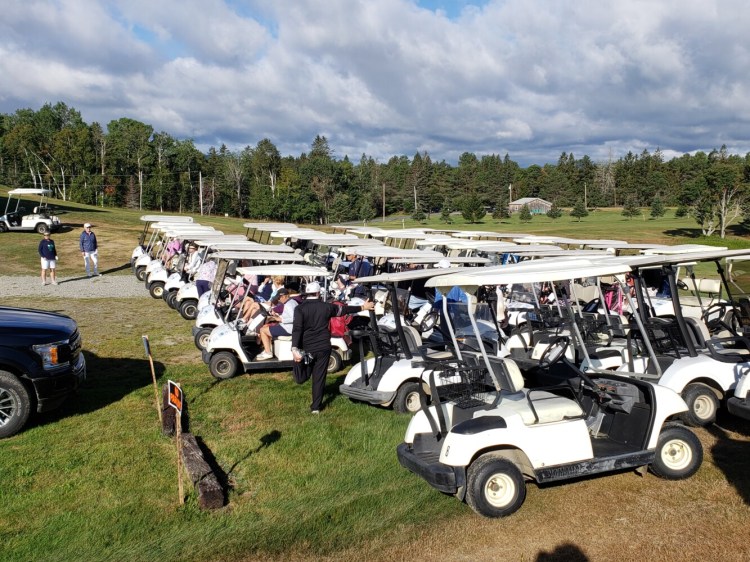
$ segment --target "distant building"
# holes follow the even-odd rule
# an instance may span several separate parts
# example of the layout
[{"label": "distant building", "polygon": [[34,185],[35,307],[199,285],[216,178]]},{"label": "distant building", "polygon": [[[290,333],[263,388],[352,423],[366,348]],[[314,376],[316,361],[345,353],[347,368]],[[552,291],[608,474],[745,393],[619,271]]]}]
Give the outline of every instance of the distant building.
[{"label": "distant building", "polygon": [[526,197],[514,201],[509,204],[509,212],[512,213],[519,212],[524,205],[528,206],[529,209],[532,214],[545,214],[551,209],[552,203],[537,197]]}]

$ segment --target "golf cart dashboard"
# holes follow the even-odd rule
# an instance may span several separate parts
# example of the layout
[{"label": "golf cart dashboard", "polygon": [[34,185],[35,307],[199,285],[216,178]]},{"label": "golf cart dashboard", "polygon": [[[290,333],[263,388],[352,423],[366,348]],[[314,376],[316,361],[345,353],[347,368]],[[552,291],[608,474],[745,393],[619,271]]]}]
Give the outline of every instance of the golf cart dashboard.
[{"label": "golf cart dashboard", "polygon": [[606,405],[610,410],[630,413],[636,403],[642,402],[642,394],[636,385],[628,382],[604,378],[597,378],[595,382],[599,390],[604,393],[607,399]]}]

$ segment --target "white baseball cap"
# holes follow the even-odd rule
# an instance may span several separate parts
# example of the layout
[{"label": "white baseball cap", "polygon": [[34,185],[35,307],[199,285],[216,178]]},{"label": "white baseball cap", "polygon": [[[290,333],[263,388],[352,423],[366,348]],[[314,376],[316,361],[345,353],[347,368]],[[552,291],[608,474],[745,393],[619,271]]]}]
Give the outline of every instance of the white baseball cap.
[{"label": "white baseball cap", "polygon": [[317,282],[311,282],[306,285],[305,292],[307,294],[315,294],[320,292],[321,288],[319,283]]},{"label": "white baseball cap", "polygon": [[449,260],[445,259],[441,259],[435,266],[437,268],[450,268],[451,264]]},{"label": "white baseball cap", "polygon": [[84,226],[84,228],[90,228],[92,225],[89,223],[85,223]]}]

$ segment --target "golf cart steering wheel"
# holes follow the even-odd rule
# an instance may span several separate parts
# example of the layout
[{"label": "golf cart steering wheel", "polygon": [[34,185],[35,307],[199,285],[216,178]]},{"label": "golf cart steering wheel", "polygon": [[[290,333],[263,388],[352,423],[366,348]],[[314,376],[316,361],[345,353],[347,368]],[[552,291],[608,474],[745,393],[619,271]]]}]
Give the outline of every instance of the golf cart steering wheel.
[{"label": "golf cart steering wheel", "polygon": [[676,285],[678,289],[683,290],[689,290],[689,288],[687,284],[683,281],[679,279],[678,278],[675,282]]},{"label": "golf cart steering wheel", "polygon": [[539,366],[543,368],[549,368],[563,358],[570,342],[569,338],[565,336],[559,336],[550,342],[543,352],[539,360]]},{"label": "golf cart steering wheel", "polygon": [[718,302],[712,304],[701,314],[701,318],[711,333],[714,333],[724,328],[735,335],[738,335],[735,329],[724,321],[724,317],[729,303]]}]

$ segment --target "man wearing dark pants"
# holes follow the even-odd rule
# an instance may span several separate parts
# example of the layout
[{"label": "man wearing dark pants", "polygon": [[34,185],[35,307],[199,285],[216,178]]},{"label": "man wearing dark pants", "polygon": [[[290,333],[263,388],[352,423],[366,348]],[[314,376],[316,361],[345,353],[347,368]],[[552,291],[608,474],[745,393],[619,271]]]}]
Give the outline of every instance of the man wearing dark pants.
[{"label": "man wearing dark pants", "polygon": [[331,352],[329,321],[333,317],[356,313],[365,310],[373,310],[374,302],[368,301],[362,305],[352,306],[340,306],[320,300],[320,285],[316,282],[307,283],[305,291],[306,298],[294,311],[294,316],[292,332],[292,351],[295,362],[302,362],[303,354],[308,353],[311,357],[312,397],[311,410],[312,414],[318,414],[322,408],[323,396],[325,388],[327,370]]}]

